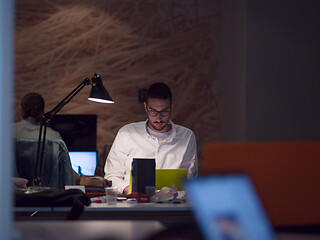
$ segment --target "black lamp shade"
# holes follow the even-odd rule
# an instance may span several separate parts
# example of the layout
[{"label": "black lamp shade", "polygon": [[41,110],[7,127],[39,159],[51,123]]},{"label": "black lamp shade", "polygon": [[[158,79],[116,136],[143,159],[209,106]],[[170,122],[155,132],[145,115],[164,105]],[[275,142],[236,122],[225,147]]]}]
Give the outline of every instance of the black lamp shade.
[{"label": "black lamp shade", "polygon": [[92,76],[92,88],[88,99],[91,101],[93,101],[103,103],[114,103],[114,102],[109,94],[103,85],[102,81],[100,76],[95,74],[93,78]]}]

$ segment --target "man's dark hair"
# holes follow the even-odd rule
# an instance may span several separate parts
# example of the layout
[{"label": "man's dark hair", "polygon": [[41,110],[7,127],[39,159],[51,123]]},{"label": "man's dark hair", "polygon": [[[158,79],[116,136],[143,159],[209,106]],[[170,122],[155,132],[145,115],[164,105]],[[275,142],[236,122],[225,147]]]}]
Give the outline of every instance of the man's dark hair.
[{"label": "man's dark hair", "polygon": [[44,114],[44,107],[45,105],[44,100],[40,94],[33,92],[27,94],[22,98],[21,103],[21,107],[23,111],[23,119],[25,119],[28,117],[32,117],[36,119],[38,121],[40,121],[40,117]]},{"label": "man's dark hair", "polygon": [[172,102],[172,96],[170,88],[166,84],[161,82],[157,82],[157,83],[152,84],[149,88],[146,94],[146,102],[147,100],[147,103],[149,98],[164,99],[170,99],[170,105]]}]

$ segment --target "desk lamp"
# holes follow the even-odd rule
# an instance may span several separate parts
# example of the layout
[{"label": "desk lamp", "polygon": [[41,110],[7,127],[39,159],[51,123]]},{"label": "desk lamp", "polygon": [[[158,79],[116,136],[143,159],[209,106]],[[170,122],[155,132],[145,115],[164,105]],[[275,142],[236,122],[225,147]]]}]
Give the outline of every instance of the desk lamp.
[{"label": "desk lamp", "polygon": [[107,91],[103,85],[102,81],[100,76],[95,73],[93,77],[91,82],[89,78],[85,78],[83,82],[82,82],[68,95],[50,111],[46,113],[41,116],[40,125],[40,129],[39,133],[37,154],[36,165],[36,176],[33,182],[33,186],[41,186],[41,178],[44,161],[44,156],[46,136],[46,131],[51,119],[76,95],[82,90],[85,86],[90,85],[92,86],[90,94],[88,100],[103,103],[114,103],[114,102]]}]

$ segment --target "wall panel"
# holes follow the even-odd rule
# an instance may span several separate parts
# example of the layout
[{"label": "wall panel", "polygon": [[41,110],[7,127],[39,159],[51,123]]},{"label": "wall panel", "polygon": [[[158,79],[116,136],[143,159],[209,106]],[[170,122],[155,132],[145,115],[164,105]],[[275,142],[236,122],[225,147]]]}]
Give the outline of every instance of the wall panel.
[{"label": "wall panel", "polygon": [[98,132],[97,147],[99,151],[107,144],[111,144],[119,128],[126,123],[147,119],[142,104],[138,102],[138,89],[145,88],[155,81],[164,81],[172,88],[174,99],[174,110],[172,118],[175,123],[191,128],[197,137],[200,156],[206,142],[219,140],[221,126],[219,104],[220,94],[218,77],[216,71],[219,62],[218,45],[220,10],[220,1],[136,1],[43,1],[39,0],[27,1],[17,0],[16,5],[16,45],[15,110],[17,116],[19,102],[23,95],[31,91],[39,92],[44,96],[46,103],[46,111],[50,110],[85,78],[90,77],[96,72],[101,76],[105,86],[115,101],[114,105],[98,104],[86,100],[91,88],[87,87],[59,112],[67,114],[98,114]]}]

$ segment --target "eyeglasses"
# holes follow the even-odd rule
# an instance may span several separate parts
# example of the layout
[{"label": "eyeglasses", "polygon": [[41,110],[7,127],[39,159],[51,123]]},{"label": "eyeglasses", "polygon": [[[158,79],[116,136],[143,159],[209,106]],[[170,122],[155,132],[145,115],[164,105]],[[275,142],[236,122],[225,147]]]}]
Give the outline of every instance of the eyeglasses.
[{"label": "eyeglasses", "polygon": [[163,117],[165,117],[169,116],[170,112],[171,112],[170,110],[166,110],[158,111],[154,109],[150,109],[152,110],[147,109],[147,111],[150,116],[155,117],[159,114]]}]

